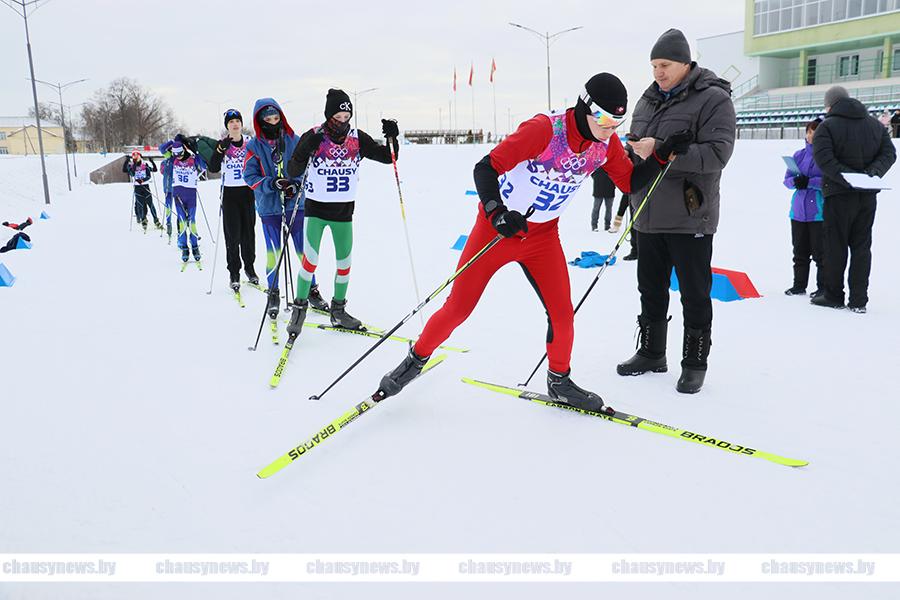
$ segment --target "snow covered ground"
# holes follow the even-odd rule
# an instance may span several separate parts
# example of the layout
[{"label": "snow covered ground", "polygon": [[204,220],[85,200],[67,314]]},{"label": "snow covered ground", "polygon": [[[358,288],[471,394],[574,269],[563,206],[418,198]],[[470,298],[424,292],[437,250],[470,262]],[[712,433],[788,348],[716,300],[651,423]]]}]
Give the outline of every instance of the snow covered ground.
[{"label": "snow covered ground", "polygon": [[[807,299],[782,295],[791,282],[789,191],[782,186],[783,156],[797,149],[797,142],[740,141],[723,178],[721,222],[714,246],[714,266],[747,272],[763,298],[714,305],[713,350],[703,392],[687,397],[674,391],[681,340],[680,304],[673,293],[668,373],[627,379],[615,375],[615,364],[633,353],[638,298],[633,263],[620,262],[606,272],[577,317],[572,377],[622,411],[806,461],[809,466],[796,470],[540,406],[464,385],[461,376],[514,385],[526,377],[543,351],[546,322],[540,303],[516,266],[498,272],[473,315],[447,342],[472,349],[469,354],[451,354],[440,367],[268,481],[255,478],[258,470],[375,390],[379,377],[402,359],[406,346],[388,341],[319,402],[309,401],[375,340],[306,329],[294,349],[279,390],[267,386],[281,350],[263,333],[258,352],[250,352],[265,302],[264,295],[247,287],[242,310],[228,292],[222,242],[210,296],[214,240],[198,212],[205,269],[180,272],[179,253],[155,232],[128,231],[132,196],[128,184],[87,185],[87,172],[109,158],[79,156],[79,179],[67,193],[63,157],[50,157],[51,218],[28,229],[35,248],[0,255],[17,280],[13,288],[0,288],[0,441],[0,552],[558,552],[616,552],[900,552],[896,425],[900,417],[891,382],[900,362],[900,270],[896,246],[900,168],[887,175],[896,190],[881,194],[875,226],[869,312],[863,315],[812,307]],[[460,254],[449,247],[471,227],[475,209],[471,171],[487,147],[402,147],[399,165],[421,292],[427,295],[451,273]],[[416,306],[391,167],[370,163],[363,167],[355,220],[355,248],[348,311],[387,329]],[[294,587],[184,586],[185,597],[301,597],[456,597],[461,590],[438,586]],[[0,161],[0,220],[19,221],[44,209],[37,159],[5,156]],[[665,597],[780,597],[847,597],[847,586],[705,586],[667,586]],[[589,231],[590,186],[585,186],[559,226],[568,258],[586,250],[608,253],[618,236]],[[158,586],[76,586],[66,589],[66,598],[160,597]],[[59,587],[7,585],[0,598],[57,598]],[[481,586],[478,594],[545,597],[546,586]],[[331,296],[334,250],[327,235],[318,272],[327,299]],[[601,588],[620,597],[660,597],[660,587],[615,585]],[[213,228],[217,218],[217,182],[201,183],[201,198]],[[572,267],[573,296],[579,298],[597,271]],[[569,597],[595,597],[599,586],[574,585],[554,591]],[[864,597],[892,597],[889,588],[869,585]],[[258,272],[264,272],[262,233],[257,225]],[[421,326],[415,317],[399,333],[414,338]],[[544,391],[540,375],[531,388]]]}]

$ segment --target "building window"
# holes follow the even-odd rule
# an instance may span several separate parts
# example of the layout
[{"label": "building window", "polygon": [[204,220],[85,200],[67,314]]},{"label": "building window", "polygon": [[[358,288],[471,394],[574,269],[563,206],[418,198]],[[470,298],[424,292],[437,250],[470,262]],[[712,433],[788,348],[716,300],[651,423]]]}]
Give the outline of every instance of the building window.
[{"label": "building window", "polygon": [[0,147],[0,155],[5,155],[9,154],[8,148],[4,147]]},{"label": "building window", "polygon": [[896,72],[900,70],[900,48],[898,48],[893,50],[892,61],[892,71]]},{"label": "building window", "polygon": [[0,140],[5,140],[7,137],[7,133],[5,132],[0,131]]},{"label": "building window", "polygon": [[839,77],[846,77],[857,76],[859,73],[859,55],[854,55],[850,56],[845,56],[839,57]]},{"label": "building window", "polygon": [[754,35],[760,35],[792,30],[819,25],[900,11],[900,0],[755,0],[754,5]]}]

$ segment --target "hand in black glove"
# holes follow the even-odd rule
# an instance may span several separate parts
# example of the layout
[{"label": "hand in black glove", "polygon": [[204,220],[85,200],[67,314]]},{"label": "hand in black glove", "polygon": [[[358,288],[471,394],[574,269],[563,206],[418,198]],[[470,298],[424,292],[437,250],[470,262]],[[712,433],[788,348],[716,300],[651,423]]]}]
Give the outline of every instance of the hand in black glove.
[{"label": "hand in black glove", "polygon": [[296,183],[290,182],[284,189],[284,195],[286,199],[290,199],[295,197],[298,192],[298,187]]},{"label": "hand in black glove", "polygon": [[319,127],[316,132],[310,135],[300,144],[299,151],[302,156],[311,156],[315,154],[324,139],[324,133]]},{"label": "hand in black glove", "polygon": [[496,231],[504,237],[511,237],[520,231],[527,233],[528,229],[527,220],[522,214],[517,211],[510,211],[504,205],[492,212],[491,218],[491,222]]},{"label": "hand in black glove", "polygon": [[291,185],[291,181],[286,178],[278,178],[273,181],[273,189],[280,191],[285,191],[287,187]]},{"label": "hand in black glove", "polygon": [[656,147],[655,152],[658,159],[662,161],[670,161],[673,155],[683,154],[687,153],[694,138],[693,133],[689,130],[683,130],[672,134],[667,137]]},{"label": "hand in black glove", "polygon": [[232,144],[232,139],[230,135],[229,135],[220,140],[217,144],[217,151],[222,154],[225,154]]},{"label": "hand in black glove", "polygon": [[807,189],[809,182],[809,177],[803,174],[799,174],[793,178],[794,188],[800,190]]},{"label": "hand in black glove", "polygon": [[872,177],[879,177],[879,178],[883,176],[883,174],[880,169],[879,169],[873,165],[871,165],[864,170],[866,174]]},{"label": "hand in black glove", "polygon": [[385,138],[397,138],[399,135],[399,129],[396,120],[392,119],[382,119],[382,132]]}]

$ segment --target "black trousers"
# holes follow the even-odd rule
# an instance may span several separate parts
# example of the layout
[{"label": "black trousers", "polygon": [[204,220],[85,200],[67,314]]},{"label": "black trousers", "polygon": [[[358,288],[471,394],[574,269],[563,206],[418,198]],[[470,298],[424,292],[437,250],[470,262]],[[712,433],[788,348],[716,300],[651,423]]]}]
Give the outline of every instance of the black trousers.
[{"label": "black trousers", "polygon": [[824,200],[824,230],[825,292],[827,299],[841,303],[844,299],[844,272],[847,266],[849,249],[850,260],[847,281],[849,289],[848,305],[853,306],[866,306],[868,299],[867,292],[871,267],[871,252],[872,234],[877,202],[875,192],[851,192],[828,197]]},{"label": "black trousers", "polygon": [[713,240],[712,234],[696,237],[691,234],[644,233],[633,230],[631,235],[636,235],[639,242],[637,273],[642,315],[650,321],[662,321],[667,319],[668,313],[670,277],[673,266],[678,278],[685,326],[703,330],[711,329],[712,305],[710,295],[712,283],[711,263]]},{"label": "black trousers", "polygon": [[825,284],[825,272],[823,264],[824,249],[823,244],[823,222],[806,222],[798,221],[791,219],[791,231],[793,250],[793,288],[806,289],[808,284],[811,258],[816,266],[816,290],[824,290]]},{"label": "black trousers", "polygon": [[256,214],[254,196],[253,192],[249,186],[224,187],[222,203],[224,236],[225,240],[227,269],[232,279],[239,279],[242,259],[245,272],[249,275],[255,275],[254,263],[255,259],[255,230]]}]

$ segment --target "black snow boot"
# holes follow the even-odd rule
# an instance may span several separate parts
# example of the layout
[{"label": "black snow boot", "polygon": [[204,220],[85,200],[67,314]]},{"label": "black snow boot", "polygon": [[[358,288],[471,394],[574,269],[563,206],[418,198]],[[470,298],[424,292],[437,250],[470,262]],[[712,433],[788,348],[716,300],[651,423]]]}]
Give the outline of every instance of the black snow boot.
[{"label": "black snow boot", "polygon": [[291,317],[291,318],[287,328],[288,335],[295,338],[300,335],[306,316],[308,308],[308,300],[295,300]]},{"label": "black snow boot", "polygon": [[327,302],[322,297],[318,285],[316,285],[311,287],[308,296],[309,305],[314,309],[325,312],[330,312],[330,308]]},{"label": "black snow boot", "polygon": [[249,283],[255,286],[259,286],[259,278],[254,271],[245,271],[245,274]]},{"label": "black snow boot", "polygon": [[407,384],[418,376],[427,362],[429,357],[420,357],[410,348],[408,355],[394,370],[383,376],[380,383],[379,390],[387,397],[395,395],[401,391]]},{"label": "black snow boot", "polygon": [[268,314],[271,319],[277,319],[280,309],[280,294],[279,290],[277,287],[268,290],[267,309]]},{"label": "black snow boot", "polygon": [[347,299],[341,300],[332,299],[330,310],[331,320],[332,326],[350,329],[362,329],[361,321],[350,315],[345,310]]},{"label": "black snow boot", "polygon": [[595,393],[582,389],[573,382],[570,377],[570,370],[563,374],[548,370],[547,384],[549,396],[558,402],[566,404],[579,409],[597,412],[602,410],[604,405],[602,398]]},{"label": "black snow boot", "polygon": [[707,368],[707,361],[711,344],[711,329],[704,330],[685,327],[683,345],[682,373],[675,388],[678,392],[691,394],[699,392],[703,385]]},{"label": "black snow boot", "polygon": [[181,249],[182,251],[182,260],[183,262],[187,262],[189,260],[190,254],[189,250],[186,246]]},{"label": "black snow boot", "polygon": [[638,348],[636,353],[631,358],[617,366],[617,374],[624,376],[632,375],[634,376],[643,374],[649,371],[658,373],[667,372],[666,349],[667,328],[668,320],[651,322],[642,316],[638,316],[639,331]]},{"label": "black snow boot", "polygon": [[194,260],[199,262],[201,259],[201,252],[200,254],[199,246],[192,246],[192,250],[191,248],[193,254]]}]

